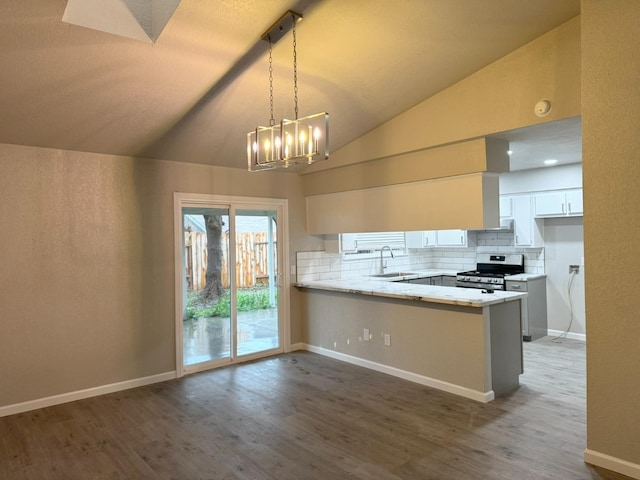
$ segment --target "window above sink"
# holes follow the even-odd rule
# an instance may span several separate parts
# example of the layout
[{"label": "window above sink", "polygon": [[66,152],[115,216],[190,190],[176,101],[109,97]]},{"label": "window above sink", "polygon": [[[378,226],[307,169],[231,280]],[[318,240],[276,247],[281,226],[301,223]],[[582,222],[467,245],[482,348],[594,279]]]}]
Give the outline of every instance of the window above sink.
[{"label": "window above sink", "polygon": [[403,256],[407,254],[407,250],[405,236],[405,232],[365,232],[361,233],[344,233],[336,235],[325,235],[325,251],[329,253],[342,253],[345,260],[358,259],[380,256],[380,250],[384,247],[390,247],[393,251],[394,256]]}]

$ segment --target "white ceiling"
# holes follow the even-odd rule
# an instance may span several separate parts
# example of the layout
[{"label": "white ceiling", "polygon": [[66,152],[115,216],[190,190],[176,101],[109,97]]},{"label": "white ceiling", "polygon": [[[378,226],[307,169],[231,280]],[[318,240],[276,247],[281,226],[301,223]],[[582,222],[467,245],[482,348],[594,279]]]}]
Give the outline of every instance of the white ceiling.
[{"label": "white ceiling", "polygon": [[512,152],[510,156],[510,171],[548,167],[544,164],[544,160],[558,160],[554,165],[562,165],[582,162],[581,129],[581,117],[576,117],[557,121],[545,123],[492,135],[494,137],[509,140],[509,147]]},{"label": "white ceiling", "polygon": [[[579,0],[182,0],[154,45],[62,22],[66,0],[26,0],[0,3],[1,32],[0,51],[3,73],[0,82],[0,142],[246,168],[246,133],[257,125],[269,123],[267,44],[259,38],[288,8],[305,15],[298,27],[298,65],[300,116],[327,110],[331,116],[331,149],[335,150],[427,98],[579,14]],[[293,116],[292,51],[290,33],[274,46],[274,95],[276,119]],[[521,132],[512,132],[512,142],[526,144]],[[548,140],[535,148],[544,148],[555,131],[541,129]]]}]

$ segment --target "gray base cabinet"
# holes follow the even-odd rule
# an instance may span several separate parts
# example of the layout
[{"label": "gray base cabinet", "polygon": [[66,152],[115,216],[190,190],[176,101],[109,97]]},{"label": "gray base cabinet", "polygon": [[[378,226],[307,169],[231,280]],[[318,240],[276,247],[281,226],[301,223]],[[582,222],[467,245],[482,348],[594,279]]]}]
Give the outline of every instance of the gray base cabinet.
[{"label": "gray base cabinet", "polygon": [[528,296],[521,301],[521,308],[522,330],[523,340],[530,341],[546,336],[548,332],[547,310],[546,287],[546,276],[528,280],[506,280],[506,291],[528,292]]},{"label": "gray base cabinet", "polygon": [[448,275],[438,275],[436,276],[428,277],[413,279],[406,280],[407,283],[414,284],[432,285],[441,286],[445,286],[456,287],[456,277]]}]

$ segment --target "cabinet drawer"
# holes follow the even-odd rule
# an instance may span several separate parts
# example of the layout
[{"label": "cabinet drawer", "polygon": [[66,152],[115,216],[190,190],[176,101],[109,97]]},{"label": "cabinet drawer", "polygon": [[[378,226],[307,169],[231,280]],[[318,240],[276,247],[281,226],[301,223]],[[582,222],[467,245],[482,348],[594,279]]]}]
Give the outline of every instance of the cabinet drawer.
[{"label": "cabinet drawer", "polygon": [[506,290],[508,291],[527,292],[527,282],[525,281],[506,281]]}]

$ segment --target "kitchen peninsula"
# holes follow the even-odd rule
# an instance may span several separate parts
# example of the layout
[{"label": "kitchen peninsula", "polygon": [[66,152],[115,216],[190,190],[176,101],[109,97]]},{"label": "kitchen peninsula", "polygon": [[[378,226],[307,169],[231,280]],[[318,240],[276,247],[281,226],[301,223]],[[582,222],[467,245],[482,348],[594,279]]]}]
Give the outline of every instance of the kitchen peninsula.
[{"label": "kitchen peninsula", "polygon": [[522,347],[520,301],[527,294],[503,291],[488,293],[475,289],[422,285],[385,281],[368,277],[356,277],[332,280],[298,282],[297,287],[303,292],[301,310],[307,327],[308,350],[394,375],[435,388],[483,402],[489,402],[499,395],[517,387],[522,369]]}]

